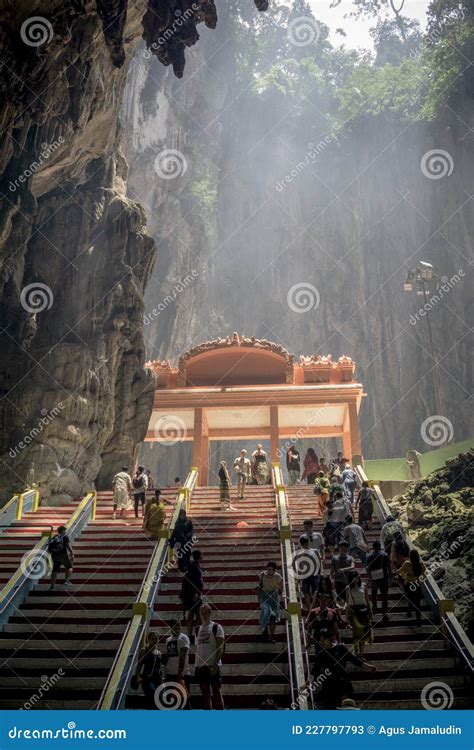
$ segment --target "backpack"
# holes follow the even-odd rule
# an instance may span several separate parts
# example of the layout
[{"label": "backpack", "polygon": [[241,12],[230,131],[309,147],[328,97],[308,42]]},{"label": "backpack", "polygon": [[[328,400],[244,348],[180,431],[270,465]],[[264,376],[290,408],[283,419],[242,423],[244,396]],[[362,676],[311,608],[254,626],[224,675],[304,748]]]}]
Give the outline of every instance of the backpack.
[{"label": "backpack", "polygon": [[64,552],[65,546],[64,536],[56,535],[49,540],[48,549],[49,554],[56,554]]},{"label": "backpack", "polygon": [[[213,635],[215,639],[217,638],[218,624],[217,622],[213,622],[212,631]],[[226,646],[225,637],[222,650],[221,659],[223,658],[225,654]]]},{"label": "backpack", "polygon": [[133,486],[135,489],[139,489],[144,487],[143,475],[141,473],[139,476],[134,478],[133,481]]}]

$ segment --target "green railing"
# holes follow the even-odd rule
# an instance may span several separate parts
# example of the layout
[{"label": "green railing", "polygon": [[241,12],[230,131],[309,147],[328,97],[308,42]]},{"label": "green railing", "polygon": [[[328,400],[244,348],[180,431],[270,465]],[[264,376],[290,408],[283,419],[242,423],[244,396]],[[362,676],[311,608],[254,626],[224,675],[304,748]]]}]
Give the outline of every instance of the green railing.
[{"label": "green railing", "polygon": [[[37,544],[23,556],[22,562],[10,579],[0,591],[0,629],[5,624],[11,615],[24,600],[39,578],[45,576],[49,569],[50,556],[47,550],[52,531],[51,525],[47,530],[43,531]],[[78,506],[66,525],[67,533],[71,540],[75,539],[89,521],[95,519],[96,497],[96,492],[91,492],[86,495]]]},{"label": "green railing", "polygon": [[[471,672],[474,671],[474,647],[454,614],[454,604],[452,600],[446,598],[431,574],[423,575],[422,591],[425,599],[433,612],[438,619],[443,632],[447,638],[451,641],[462,657]],[[379,521],[382,525],[391,512],[378,484],[372,483],[376,499],[374,511]],[[364,470],[361,466],[355,466],[360,482],[368,480]],[[406,533],[407,543],[411,549],[414,545]]]},{"label": "green railing", "polygon": [[307,688],[306,672],[307,668],[306,658],[303,652],[304,634],[301,618],[301,605],[292,563],[293,557],[292,537],[286,492],[280,465],[274,463],[272,472],[275,491],[278,524],[280,536],[282,567],[284,585],[283,596],[288,617],[286,626],[291,697],[292,708],[299,710],[309,710],[312,706],[312,694]]},{"label": "green railing", "polygon": [[153,614],[153,607],[163,576],[167,571],[171,550],[169,546],[169,539],[174,529],[181,509],[185,508],[189,512],[192,493],[197,482],[198,472],[197,468],[192,468],[183,487],[179,489],[176,505],[168,527],[162,530],[160,537],[156,545],[136,601],[132,603],[131,619],[126,629],[98,704],[96,710],[116,710],[124,707],[128,686],[136,668],[140,648],[146,636],[149,624]]}]

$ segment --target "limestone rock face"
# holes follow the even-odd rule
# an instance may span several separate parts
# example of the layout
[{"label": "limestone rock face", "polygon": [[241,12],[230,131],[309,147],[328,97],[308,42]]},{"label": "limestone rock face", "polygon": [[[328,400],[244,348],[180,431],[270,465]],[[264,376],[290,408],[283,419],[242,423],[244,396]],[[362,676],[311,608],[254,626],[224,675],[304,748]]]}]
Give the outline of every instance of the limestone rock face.
[{"label": "limestone rock face", "polygon": [[[53,503],[78,495],[95,483],[100,488],[108,486],[117,468],[132,461],[147,428],[153,398],[154,376],[144,368],[143,295],[155,261],[155,244],[147,232],[144,210],[126,195],[127,166],[120,149],[119,114],[129,60],[140,38],[151,36],[151,0],[50,0],[28,3],[21,1],[2,5],[0,41],[2,60],[0,75],[2,138],[0,144],[0,304],[2,361],[0,367],[0,495],[2,500],[29,480],[40,481],[43,499]],[[153,26],[153,33],[165,33],[184,3],[168,0],[160,3],[165,22]],[[192,28],[203,21],[212,26],[213,2],[196,2],[200,11],[187,19]],[[173,31],[165,36],[171,46],[181,37]]]},{"label": "limestone rock face", "polygon": [[445,467],[417,481],[402,495],[393,499],[390,503],[391,508],[397,513],[402,523],[409,529],[411,537],[423,553],[423,558],[428,570],[439,583],[446,597],[453,599],[457,615],[472,640],[474,633],[474,594],[472,584],[474,577],[473,547],[474,543],[474,450],[447,461]]}]

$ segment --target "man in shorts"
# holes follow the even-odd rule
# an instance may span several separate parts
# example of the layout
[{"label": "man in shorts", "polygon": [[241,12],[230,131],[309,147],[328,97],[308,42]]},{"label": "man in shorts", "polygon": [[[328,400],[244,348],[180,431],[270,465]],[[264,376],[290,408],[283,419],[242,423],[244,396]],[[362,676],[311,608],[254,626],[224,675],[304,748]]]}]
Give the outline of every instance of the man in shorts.
[{"label": "man in shorts", "polygon": [[191,708],[190,701],[190,677],[189,662],[190,640],[186,634],[181,631],[181,625],[179,620],[175,619],[170,621],[171,634],[166,641],[166,652],[165,656],[166,664],[166,682],[173,682],[179,684],[183,691],[183,697],[186,692],[186,701],[182,708],[189,710]]},{"label": "man in shorts", "polygon": [[251,475],[251,461],[246,456],[247,452],[244,448],[240,452],[240,456],[235,459],[233,466],[237,476],[237,494],[239,499],[244,499],[245,490],[246,484],[250,481]]},{"label": "man in shorts", "polygon": [[65,570],[65,578],[64,585],[71,585],[70,576],[73,569],[73,562],[74,556],[69,537],[66,532],[66,526],[60,526],[57,530],[57,534],[51,538],[48,546],[48,550],[52,559],[52,570],[50,582],[50,590],[54,590],[58,574],[63,566]]},{"label": "man in shorts", "polygon": [[222,685],[221,675],[222,657],[224,649],[224,630],[220,624],[211,620],[211,608],[207,603],[200,608],[201,625],[198,632],[196,644],[195,678],[199,685],[203,699],[202,708],[206,710],[217,709],[215,710],[224,710],[224,705],[221,687]]}]

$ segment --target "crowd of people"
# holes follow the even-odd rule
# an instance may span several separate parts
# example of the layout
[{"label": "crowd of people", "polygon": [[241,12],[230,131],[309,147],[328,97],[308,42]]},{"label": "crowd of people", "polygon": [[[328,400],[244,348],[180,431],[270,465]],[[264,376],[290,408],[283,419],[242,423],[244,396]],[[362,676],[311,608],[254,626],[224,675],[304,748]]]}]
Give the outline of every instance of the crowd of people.
[{"label": "crowd of people", "polygon": [[[300,589],[308,653],[314,652],[310,683],[318,686],[316,701],[321,708],[337,708],[353,700],[352,686],[346,666],[349,662],[362,669],[376,670],[364,657],[372,642],[375,617],[380,610],[379,626],[389,623],[389,590],[391,583],[400,583],[407,606],[406,617],[411,618],[414,612],[417,627],[422,623],[420,604],[424,566],[416,549],[409,547],[401,524],[391,516],[387,516],[379,537],[369,545],[366,532],[371,529],[374,506],[374,491],[366,481],[361,484],[346,458],[340,453],[328,463],[309,449],[304,459],[302,475],[299,452],[292,445],[287,452],[287,467],[290,485],[305,480],[314,487],[315,513],[323,519],[321,531],[315,529],[314,519],[304,520],[292,563]],[[178,684],[185,698],[183,708],[191,708],[190,686],[191,676],[189,658],[191,650],[195,652],[194,679],[199,684],[204,708],[224,709],[221,669],[225,646],[225,633],[221,624],[212,619],[212,608],[203,598],[205,587],[202,550],[196,549],[193,522],[182,507],[170,539],[176,565],[182,576],[180,595],[183,618],[176,616],[170,623],[164,651],[160,650],[156,633],[150,632],[139,656],[134,682],[142,691],[148,707],[157,709],[156,690],[164,681]],[[147,501],[146,492],[154,485],[150,473],[140,465],[132,478],[125,466],[113,479],[114,518],[130,507],[132,496],[135,518],[142,516],[144,531],[157,540],[164,525],[166,515],[159,488]],[[256,593],[260,615],[259,641],[275,643],[276,629],[284,612],[282,605],[284,579],[275,560],[269,560],[264,570],[256,576]],[[269,467],[265,451],[260,444],[249,459],[244,448],[234,462],[238,498],[245,499],[245,487],[252,481],[263,484],[267,483]],[[59,570],[65,569],[65,585],[71,585],[74,554],[65,526],[60,526],[48,544],[52,562],[51,589],[55,588]],[[223,460],[219,472],[221,502],[230,508],[231,477]],[[352,634],[353,651],[340,641],[341,628],[349,628]],[[265,700],[261,708],[273,708],[272,700]],[[181,486],[177,477],[174,486]]]}]

